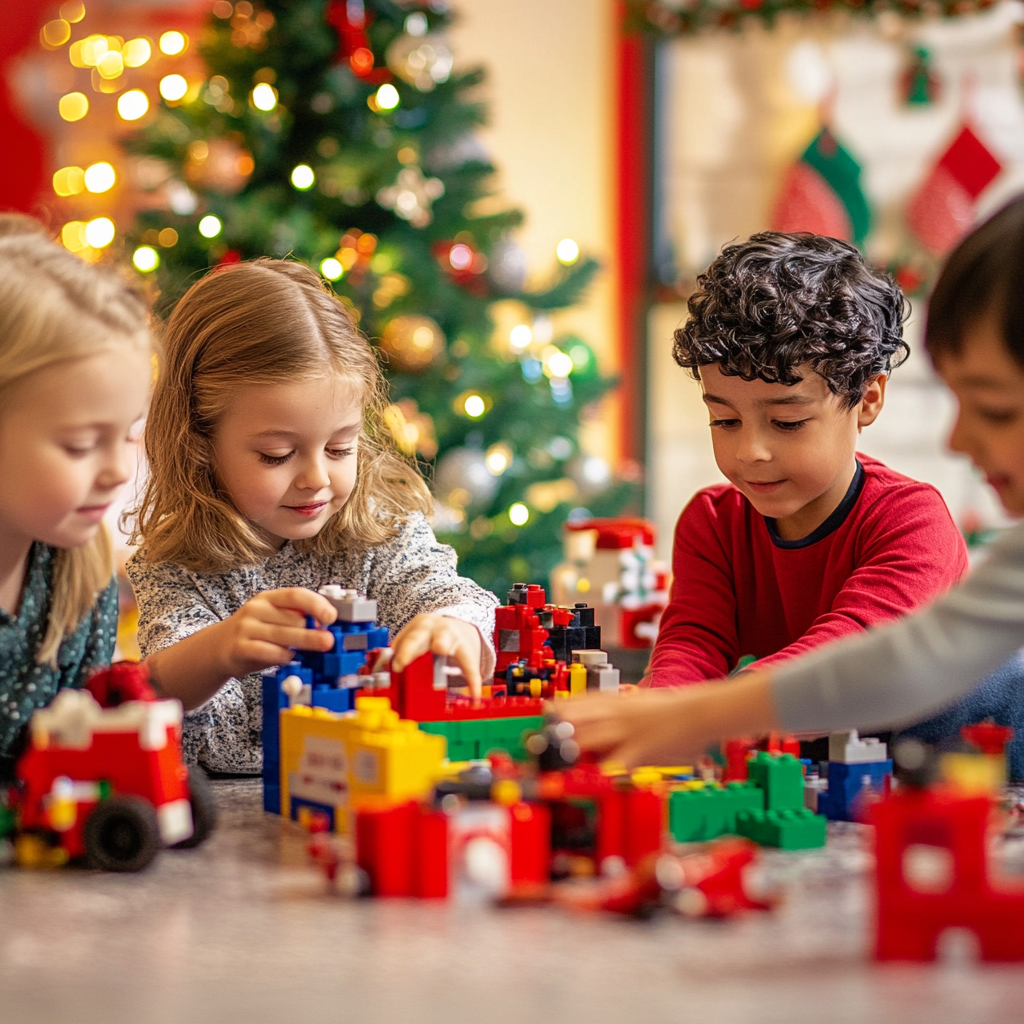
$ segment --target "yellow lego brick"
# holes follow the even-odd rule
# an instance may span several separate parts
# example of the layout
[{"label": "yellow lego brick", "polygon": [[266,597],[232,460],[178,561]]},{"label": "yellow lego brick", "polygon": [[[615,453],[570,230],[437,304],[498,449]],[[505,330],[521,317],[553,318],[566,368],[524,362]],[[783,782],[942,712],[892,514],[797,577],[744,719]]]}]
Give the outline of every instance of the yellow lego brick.
[{"label": "yellow lego brick", "polygon": [[997,794],[1007,783],[1007,771],[1005,755],[958,753],[942,753],[940,760],[941,773],[944,779],[970,795]]},{"label": "yellow lego brick", "polygon": [[587,686],[587,673],[586,666],[581,663],[574,662],[569,667],[569,691],[572,696],[585,694]]},{"label": "yellow lego brick", "polygon": [[421,732],[415,722],[403,720],[391,708],[387,698],[366,697],[357,699],[355,713],[340,714],[317,708],[297,706],[281,711],[280,746],[282,812],[290,817],[293,797],[330,807],[334,814],[336,832],[350,831],[352,810],[368,799],[383,797],[394,799],[418,798],[426,796],[441,776],[446,750],[446,738]]}]

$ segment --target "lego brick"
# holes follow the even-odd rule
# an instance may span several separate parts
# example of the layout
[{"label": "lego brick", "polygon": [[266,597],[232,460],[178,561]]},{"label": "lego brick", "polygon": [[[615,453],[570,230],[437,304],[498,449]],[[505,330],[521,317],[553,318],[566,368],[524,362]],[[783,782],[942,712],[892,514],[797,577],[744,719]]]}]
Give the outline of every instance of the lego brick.
[{"label": "lego brick", "polygon": [[859,808],[857,804],[866,786],[881,796],[885,792],[887,779],[892,775],[893,763],[890,759],[879,762],[828,762],[827,790],[818,794],[817,811],[832,820],[856,821]]},{"label": "lego brick", "polygon": [[263,807],[265,812],[281,815],[280,790],[280,785],[277,783],[269,782],[264,778],[263,789]]},{"label": "lego brick", "polygon": [[[875,957],[881,960],[935,960],[939,936],[949,928],[968,929],[976,936],[982,961],[1024,961],[1024,888],[1003,878],[996,886],[990,876],[989,843],[995,806],[990,796],[964,796],[951,789],[924,790],[908,787],[895,792],[870,809],[875,829],[876,867]],[[949,871],[943,885],[926,892],[918,880],[908,876],[921,851],[942,854]]]},{"label": "lego brick", "polygon": [[799,760],[791,754],[776,754],[760,751],[748,762],[748,779],[765,792],[765,809],[769,811],[779,811],[803,809],[804,803],[803,788],[803,766]]},{"label": "lego brick", "polygon": [[506,718],[457,721],[421,722],[418,728],[427,733],[445,736],[448,741],[448,760],[470,760],[485,757],[490,750],[505,749],[514,760],[523,761],[529,757],[524,744],[526,735],[544,727],[544,716],[519,716]]},{"label": "lego brick", "polygon": [[886,744],[880,740],[872,737],[861,739],[855,729],[847,732],[832,733],[829,737],[829,762],[853,764],[884,762],[888,759]]},{"label": "lego brick", "polygon": [[509,807],[510,829],[510,858],[509,871],[511,884],[534,883],[540,884],[549,881],[551,852],[551,810],[541,804],[517,803]]},{"label": "lego brick", "polygon": [[729,782],[722,787],[710,783],[701,788],[673,790],[668,796],[669,820],[669,829],[674,839],[679,842],[707,841],[724,834],[736,833],[736,816],[743,811],[764,809],[764,792],[750,782]]},{"label": "lego brick", "polygon": [[823,847],[826,841],[827,819],[801,806],[797,809],[743,811],[737,815],[737,833],[762,845],[788,850],[810,849]]}]

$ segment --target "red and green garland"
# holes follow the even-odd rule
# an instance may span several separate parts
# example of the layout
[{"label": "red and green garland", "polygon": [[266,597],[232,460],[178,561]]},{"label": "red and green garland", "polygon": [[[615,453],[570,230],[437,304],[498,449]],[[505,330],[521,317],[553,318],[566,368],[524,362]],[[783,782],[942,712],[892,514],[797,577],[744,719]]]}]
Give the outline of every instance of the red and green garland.
[{"label": "red and green garland", "polygon": [[976,13],[994,6],[995,0],[689,0],[626,0],[626,30],[651,32],[663,35],[687,35],[714,28],[737,28],[756,20],[770,27],[782,14],[807,15],[841,12],[853,15],[871,17],[886,13],[913,20],[925,18],[954,17]]}]

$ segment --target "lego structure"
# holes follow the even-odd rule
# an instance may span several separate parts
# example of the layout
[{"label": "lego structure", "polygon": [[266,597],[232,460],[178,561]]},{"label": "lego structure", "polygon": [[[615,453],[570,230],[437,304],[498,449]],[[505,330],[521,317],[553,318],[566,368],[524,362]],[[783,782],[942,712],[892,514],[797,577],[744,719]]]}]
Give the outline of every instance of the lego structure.
[{"label": "lego structure", "polygon": [[862,820],[862,811],[867,803],[887,792],[892,775],[893,763],[888,757],[886,744],[875,738],[861,739],[856,731],[832,733],[829,739],[829,757],[827,773],[827,789],[819,793],[817,799],[817,810],[831,820],[855,821]]},{"label": "lego structure", "polygon": [[661,614],[668,601],[670,567],[654,558],[655,526],[650,521],[634,518],[607,518],[567,523],[564,529],[565,559],[552,573],[553,597],[557,604],[570,606],[583,599],[594,604],[597,625],[603,630],[605,643],[612,647],[650,648],[656,637]]},{"label": "lego structure", "polygon": [[[123,664],[94,674],[86,690],[62,689],[48,707],[35,712],[30,723],[30,744],[17,763],[17,785],[12,789],[6,826],[15,832],[15,856],[25,866],[51,865],[88,857],[95,866],[114,871],[137,871],[147,866],[163,846],[196,846],[207,838],[214,825],[215,811],[201,772],[189,773],[180,759],[181,704],[175,700],[155,700],[143,666]],[[102,708],[94,693],[108,705]]]}]

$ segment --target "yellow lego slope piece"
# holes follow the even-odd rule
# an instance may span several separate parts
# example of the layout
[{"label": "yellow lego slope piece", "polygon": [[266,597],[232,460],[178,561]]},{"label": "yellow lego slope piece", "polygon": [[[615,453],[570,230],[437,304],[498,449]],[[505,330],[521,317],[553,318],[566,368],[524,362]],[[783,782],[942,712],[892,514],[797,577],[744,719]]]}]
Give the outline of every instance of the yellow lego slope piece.
[{"label": "yellow lego slope piece", "polygon": [[349,832],[352,812],[362,804],[385,798],[397,800],[425,798],[441,776],[446,752],[445,737],[421,732],[415,722],[400,719],[387,698],[357,697],[355,713],[341,714],[307,706],[294,706],[280,713],[281,810],[284,815],[294,818],[296,807],[313,804],[333,811],[336,832]]}]

